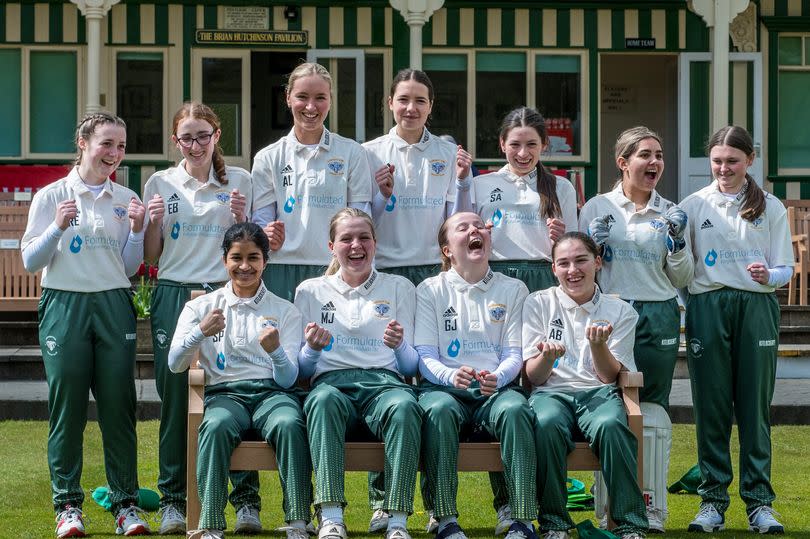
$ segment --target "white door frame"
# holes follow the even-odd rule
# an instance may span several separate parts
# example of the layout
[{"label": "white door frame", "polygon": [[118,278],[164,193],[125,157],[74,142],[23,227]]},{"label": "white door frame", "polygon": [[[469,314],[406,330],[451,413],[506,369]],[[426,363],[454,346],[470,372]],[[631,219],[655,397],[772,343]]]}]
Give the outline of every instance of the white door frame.
[{"label": "white door frame", "polygon": [[[679,119],[678,123],[679,141],[679,163],[680,167],[679,192],[680,201],[695,190],[690,181],[692,174],[709,176],[709,164],[706,157],[692,158],[689,154],[690,130],[690,73],[689,66],[693,61],[712,62],[712,53],[680,53],[679,58]],[[752,175],[761,187],[764,180],[764,167],[761,149],[763,137],[763,119],[762,106],[763,102],[762,85],[762,53],[733,53],[729,53],[729,62],[743,61],[752,63],[753,67],[753,131],[752,135],[754,142],[756,157],[750,169]]]},{"label": "white door frame", "polygon": [[251,84],[251,49],[219,49],[191,48],[191,98],[196,101],[203,102],[202,58],[219,58],[242,59],[241,92],[240,131],[241,155],[224,155],[227,165],[237,166],[251,171],[250,122],[251,98],[250,94]]},{"label": "white door frame", "polygon": [[355,134],[356,141],[363,143],[365,140],[365,61],[364,50],[360,49],[309,49],[307,52],[307,62],[315,62],[320,58],[329,58],[354,59],[356,64],[356,72],[355,91],[356,95],[355,112],[356,129]]}]

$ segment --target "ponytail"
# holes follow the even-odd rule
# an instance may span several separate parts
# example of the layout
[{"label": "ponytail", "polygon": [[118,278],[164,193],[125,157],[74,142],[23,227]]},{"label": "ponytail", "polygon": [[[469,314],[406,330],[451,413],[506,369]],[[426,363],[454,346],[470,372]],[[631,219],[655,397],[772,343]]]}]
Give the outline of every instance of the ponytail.
[{"label": "ponytail", "polygon": [[741,207],[740,215],[745,221],[752,222],[759,218],[765,210],[766,206],[765,194],[750,174],[746,173],[746,190]]},{"label": "ponytail", "polygon": [[557,177],[548,170],[542,163],[538,162],[537,165],[537,189],[541,199],[540,210],[540,217],[553,218],[562,218],[562,211],[556,188]]}]

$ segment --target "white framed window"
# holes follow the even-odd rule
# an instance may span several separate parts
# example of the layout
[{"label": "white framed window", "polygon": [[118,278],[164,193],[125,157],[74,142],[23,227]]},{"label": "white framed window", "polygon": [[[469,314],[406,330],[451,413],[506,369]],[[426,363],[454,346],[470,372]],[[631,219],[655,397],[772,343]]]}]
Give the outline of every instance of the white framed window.
[{"label": "white framed window", "polygon": [[778,35],[778,77],[776,90],[778,94],[778,146],[777,157],[778,175],[810,175],[810,132],[807,128],[810,123],[810,62],[810,33],[793,33],[785,32]]}]

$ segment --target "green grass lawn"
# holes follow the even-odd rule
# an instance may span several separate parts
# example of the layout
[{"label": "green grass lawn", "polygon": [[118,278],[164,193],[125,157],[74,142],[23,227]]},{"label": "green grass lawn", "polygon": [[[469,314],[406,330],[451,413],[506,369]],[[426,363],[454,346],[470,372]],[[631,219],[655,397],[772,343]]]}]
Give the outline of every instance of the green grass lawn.
[{"label": "green grass lawn", "polygon": [[[0,478],[0,538],[54,538],[53,517],[46,456],[47,422],[0,422],[0,460],[2,467]],[[781,426],[773,428],[773,483],[778,496],[775,507],[782,515],[789,537],[810,538],[810,427]],[[460,521],[471,538],[491,537],[496,515],[490,504],[492,498],[486,474],[463,473],[460,480],[459,499]],[[86,431],[83,485],[87,493],[84,509],[87,515],[87,530],[95,537],[115,537],[112,517],[94,503],[89,496],[91,488],[106,485],[103,466],[100,434],[96,423],[89,423]],[[366,474],[351,473],[347,479],[347,496],[349,503],[346,514],[350,537],[370,537],[365,532],[370,513],[366,501]],[[139,423],[139,465],[141,486],[155,489],[157,473],[157,421]],[[263,536],[284,537],[275,528],[282,525],[281,500],[276,472],[265,472],[261,474],[263,506],[262,521],[267,530]],[[675,425],[669,483],[680,477],[695,461],[694,427],[690,425]],[[696,537],[684,531],[697,510],[697,496],[669,495],[668,537]],[[737,483],[732,483],[732,503],[727,515],[727,530],[717,535],[721,537],[751,536],[747,529],[743,505],[736,493]],[[417,512],[408,522],[416,537],[429,537],[423,531],[427,518],[417,498]],[[591,512],[572,513],[575,522],[594,517]],[[591,486],[592,476],[582,473],[573,475]],[[230,506],[226,517],[232,526],[234,516]],[[732,447],[737,445],[735,432]],[[733,456],[736,469],[736,450]]]}]

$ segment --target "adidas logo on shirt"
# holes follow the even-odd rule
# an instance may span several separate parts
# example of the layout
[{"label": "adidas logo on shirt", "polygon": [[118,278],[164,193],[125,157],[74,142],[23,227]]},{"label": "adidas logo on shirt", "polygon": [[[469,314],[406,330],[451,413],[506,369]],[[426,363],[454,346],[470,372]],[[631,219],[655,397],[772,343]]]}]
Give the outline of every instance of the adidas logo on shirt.
[{"label": "adidas logo on shirt", "polygon": [[550,323],[551,326],[562,328],[564,327],[562,320],[559,318],[553,319]]},{"label": "adidas logo on shirt", "polygon": [[445,318],[449,318],[457,316],[457,312],[455,310],[451,305],[444,313],[443,316]]},{"label": "adidas logo on shirt", "polygon": [[612,214],[608,214],[608,217],[607,222],[610,223],[615,223],[615,219],[613,215]]},{"label": "adidas logo on shirt", "polygon": [[179,197],[176,192],[169,197],[167,201],[169,202],[178,201],[179,199]]},{"label": "adidas logo on shirt", "polygon": [[281,171],[282,174],[289,173],[291,173],[293,170],[291,166],[292,165],[287,164]]},{"label": "adidas logo on shirt", "polygon": [[713,228],[713,225],[709,219],[706,219],[701,225],[701,230],[711,228]]},{"label": "adidas logo on shirt", "polygon": [[329,302],[323,305],[321,309],[323,311],[336,311],[336,308],[331,300]]},{"label": "adidas logo on shirt", "polygon": [[323,305],[321,309],[321,324],[330,324],[334,323],[335,319],[336,308],[331,300],[329,302]]}]

